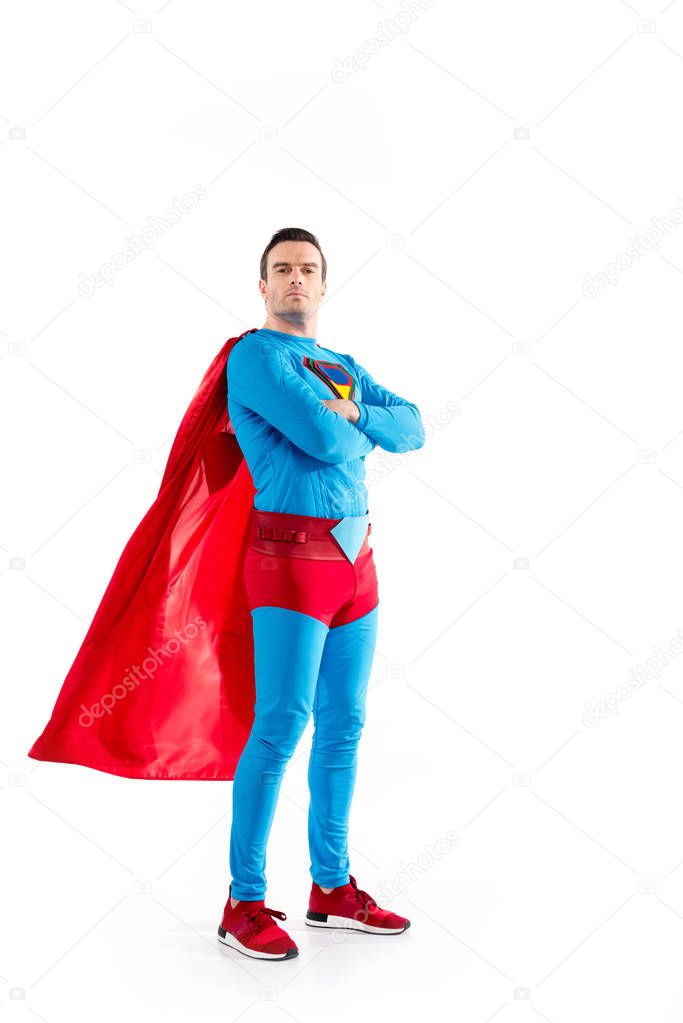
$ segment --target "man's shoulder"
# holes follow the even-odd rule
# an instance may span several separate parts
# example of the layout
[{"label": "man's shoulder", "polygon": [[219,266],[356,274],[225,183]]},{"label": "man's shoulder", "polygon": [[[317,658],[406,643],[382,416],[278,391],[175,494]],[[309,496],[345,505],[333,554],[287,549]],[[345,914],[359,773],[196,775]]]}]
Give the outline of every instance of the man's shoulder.
[{"label": "man's shoulder", "polygon": [[275,366],[279,365],[279,353],[277,348],[263,335],[257,331],[246,335],[236,342],[229,354],[227,364],[229,373],[239,370],[267,365]]}]

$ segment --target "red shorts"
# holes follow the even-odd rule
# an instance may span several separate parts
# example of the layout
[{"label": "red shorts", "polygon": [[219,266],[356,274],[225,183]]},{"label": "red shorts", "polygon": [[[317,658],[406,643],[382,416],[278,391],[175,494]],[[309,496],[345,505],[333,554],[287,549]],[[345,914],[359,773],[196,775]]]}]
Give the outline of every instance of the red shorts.
[{"label": "red shorts", "polygon": [[264,606],[277,606],[310,615],[332,628],[354,621],[375,608],[379,601],[377,577],[372,549],[369,545],[370,522],[353,564],[330,530],[340,522],[340,518],[326,518],[265,511],[253,508],[250,528],[250,540],[245,554],[244,575],[250,610]]}]

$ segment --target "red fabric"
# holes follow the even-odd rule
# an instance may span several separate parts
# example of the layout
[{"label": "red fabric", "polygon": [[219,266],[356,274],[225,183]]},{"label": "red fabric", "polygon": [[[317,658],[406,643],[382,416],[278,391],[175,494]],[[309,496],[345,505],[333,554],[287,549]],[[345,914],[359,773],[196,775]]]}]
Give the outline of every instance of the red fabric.
[{"label": "red fabric", "polygon": [[371,611],[379,602],[378,581],[373,553],[368,541],[369,527],[353,565],[329,530],[339,522],[339,518],[322,518],[259,510],[253,512],[254,535],[259,526],[264,530],[270,528],[281,534],[288,529],[308,535],[306,544],[253,536],[244,558],[244,580],[251,608],[270,606],[285,608],[308,615],[321,621],[331,629],[351,622]]},{"label": "red fabric", "polygon": [[73,763],[129,778],[214,780],[234,778],[235,767],[251,730],[255,698],[252,623],[242,576],[255,488],[228,418],[226,364],[231,348],[253,328],[226,342],[211,363],[182,420],[168,458],[158,496],[127,542],[84,640],[58,696],[50,721],[27,755],[38,760]]}]

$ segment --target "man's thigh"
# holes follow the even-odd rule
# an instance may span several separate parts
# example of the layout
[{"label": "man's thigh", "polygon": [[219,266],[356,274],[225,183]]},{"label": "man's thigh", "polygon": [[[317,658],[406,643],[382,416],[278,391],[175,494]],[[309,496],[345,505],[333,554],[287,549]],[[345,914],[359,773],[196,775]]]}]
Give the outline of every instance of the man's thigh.
[{"label": "man's thigh", "polygon": [[305,727],[311,712],[328,628],[323,622],[309,615],[279,607],[263,606],[252,610],[254,646],[255,702],[255,729],[270,741],[288,746],[297,741]]},{"label": "man's thigh", "polygon": [[316,726],[323,725],[328,731],[333,728],[353,732],[364,724],[366,696],[374,658],[378,625],[378,604],[372,610],[346,624],[331,628],[327,633],[320,663],[314,705],[314,715]]}]

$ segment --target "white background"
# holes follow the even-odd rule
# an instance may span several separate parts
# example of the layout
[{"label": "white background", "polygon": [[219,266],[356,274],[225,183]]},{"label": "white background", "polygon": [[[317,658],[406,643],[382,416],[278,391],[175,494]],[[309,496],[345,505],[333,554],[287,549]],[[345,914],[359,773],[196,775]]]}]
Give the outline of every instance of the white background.
[{"label": "white background", "polygon": [[[3,5],[0,62],[2,502],[0,512],[3,663],[0,806],[5,827],[0,1011],[7,1020],[243,1019],[357,1019],[373,1012],[425,1019],[435,1012],[466,1021],[679,1020],[683,1001],[682,658],[683,407],[681,401],[682,176],[683,2],[529,2],[288,4],[69,2],[20,4]],[[402,457],[376,451],[366,460],[382,612],[351,823],[351,864],[359,884],[413,922],[399,938],[321,933],[303,926],[310,884],[306,828],[308,726],[285,778],[268,852],[268,905],[284,910],[301,955],[288,963],[258,963],[217,946],[216,930],[227,894],[231,783],[129,781],[74,766],[31,762],[26,752],[43,727],[128,535],[156,496],[171,439],[205,369],[226,339],[264,322],[257,262],[273,231],[299,225],[317,233],[329,263],[328,296],[319,313],[320,344],[353,354],[382,384],[419,404],[429,435],[424,449]],[[197,185],[207,196],[88,298],[78,287]],[[611,713],[585,717],[604,700]],[[608,271],[611,284],[586,286]]]}]

